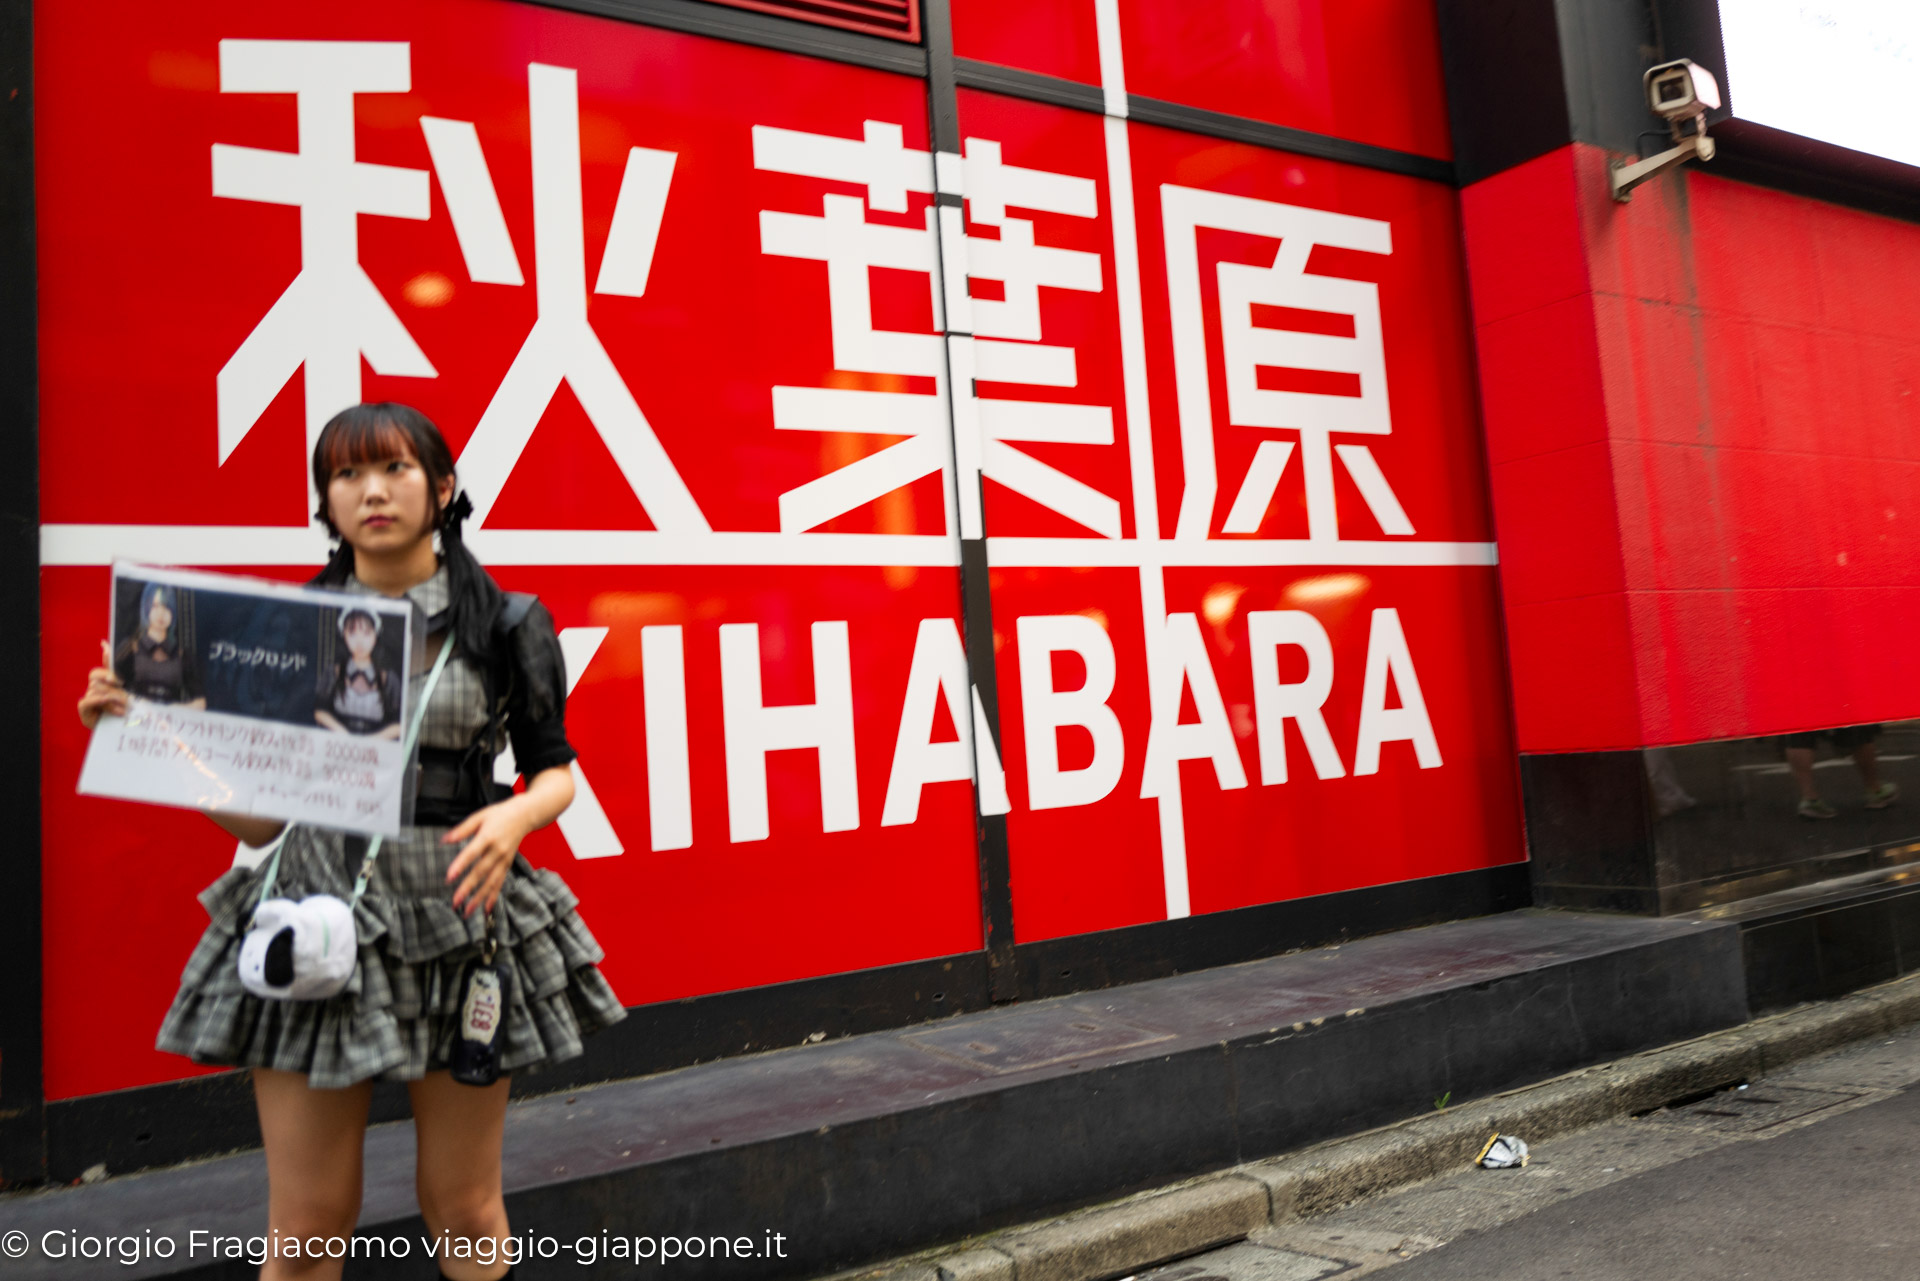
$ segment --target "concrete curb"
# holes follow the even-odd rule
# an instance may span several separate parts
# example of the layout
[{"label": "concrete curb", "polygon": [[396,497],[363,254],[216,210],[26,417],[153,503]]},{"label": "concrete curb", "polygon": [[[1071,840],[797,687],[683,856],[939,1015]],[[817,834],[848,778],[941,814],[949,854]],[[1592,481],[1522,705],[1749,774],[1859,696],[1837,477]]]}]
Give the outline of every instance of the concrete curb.
[{"label": "concrete curb", "polygon": [[1784,1065],[1920,1021],[1920,974],[1817,1005],[1808,1006],[1351,1137],[973,1241],[965,1248],[840,1275],[888,1281],[1104,1281],[1244,1237],[1256,1230],[1466,1166],[1493,1132],[1516,1133],[1533,1143],[1745,1080],[1757,1080]]}]

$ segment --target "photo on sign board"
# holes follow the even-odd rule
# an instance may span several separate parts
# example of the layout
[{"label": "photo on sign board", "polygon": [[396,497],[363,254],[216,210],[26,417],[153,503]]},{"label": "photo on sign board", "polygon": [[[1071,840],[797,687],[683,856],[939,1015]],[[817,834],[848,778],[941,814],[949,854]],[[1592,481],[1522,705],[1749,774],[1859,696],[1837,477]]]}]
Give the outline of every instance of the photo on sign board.
[{"label": "photo on sign board", "polygon": [[256,596],[245,590],[185,586],[129,572],[114,579],[114,670],[133,696],[152,702],[207,709],[354,734],[377,734],[398,739],[405,693],[405,628],[392,626],[393,613],[370,604],[339,602],[337,594],[311,592],[311,600]]},{"label": "photo on sign board", "polygon": [[330,612],[334,627],[322,634],[322,651],[331,651],[331,661],[324,663],[313,716],[318,725],[336,732],[398,738],[401,732],[401,713],[405,697],[404,652],[394,628],[384,627],[378,612],[358,605],[323,612],[323,626]]},{"label": "photo on sign board", "polygon": [[181,590],[168,584],[131,578],[116,580],[113,669],[131,695],[158,703],[206,706],[197,657],[192,641],[193,623],[188,600],[183,600]]},{"label": "photo on sign board", "polygon": [[104,718],[91,741],[79,788],[84,792],[157,803],[286,819],[354,831],[396,831],[409,806],[401,739],[408,710],[408,672],[416,641],[410,602],[262,582],[239,577],[120,564],[114,570],[110,645],[113,667],[132,697],[127,716]]}]

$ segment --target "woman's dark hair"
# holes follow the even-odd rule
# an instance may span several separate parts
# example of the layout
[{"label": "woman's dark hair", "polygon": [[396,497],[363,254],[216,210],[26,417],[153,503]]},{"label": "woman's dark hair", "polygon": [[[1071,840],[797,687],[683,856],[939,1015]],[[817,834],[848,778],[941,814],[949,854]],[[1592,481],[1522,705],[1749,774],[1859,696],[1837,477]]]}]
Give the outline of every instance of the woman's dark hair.
[{"label": "woman's dark hair", "polygon": [[[401,403],[358,404],[338,413],[325,426],[316,442],[312,463],[314,484],[319,500],[316,516],[336,539],[342,538],[329,512],[328,492],[333,475],[340,467],[411,455],[421,465],[429,480],[430,523],[441,533],[441,548],[451,590],[447,625],[468,658],[483,665],[490,657],[493,624],[505,600],[502,591],[463,543],[460,526],[470,506],[460,494],[444,509],[437,502],[441,482],[456,474],[452,454],[437,427],[417,410]],[[316,586],[343,586],[355,568],[353,547],[342,539],[323,570],[310,583]]]}]

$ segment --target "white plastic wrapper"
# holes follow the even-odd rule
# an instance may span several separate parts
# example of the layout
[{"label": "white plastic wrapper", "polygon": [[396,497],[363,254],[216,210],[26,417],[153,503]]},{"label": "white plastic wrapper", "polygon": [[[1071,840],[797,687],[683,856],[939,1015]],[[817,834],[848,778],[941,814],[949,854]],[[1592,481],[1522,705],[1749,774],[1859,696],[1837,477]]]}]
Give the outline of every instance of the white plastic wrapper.
[{"label": "white plastic wrapper", "polygon": [[1516,1136],[1494,1134],[1489,1140],[1476,1159],[1476,1164],[1487,1169],[1521,1168],[1527,1165],[1530,1158],[1527,1144]]}]

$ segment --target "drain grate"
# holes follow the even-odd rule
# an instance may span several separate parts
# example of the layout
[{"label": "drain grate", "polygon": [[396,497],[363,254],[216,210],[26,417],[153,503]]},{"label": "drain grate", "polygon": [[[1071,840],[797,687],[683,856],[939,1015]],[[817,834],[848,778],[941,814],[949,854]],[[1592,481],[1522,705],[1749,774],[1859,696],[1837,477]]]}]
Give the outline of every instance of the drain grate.
[{"label": "drain grate", "polygon": [[1729,1088],[1699,1099],[1673,1105],[1647,1116],[1646,1120],[1726,1132],[1748,1133],[1761,1131],[1861,1097],[1859,1093],[1760,1083]]}]

